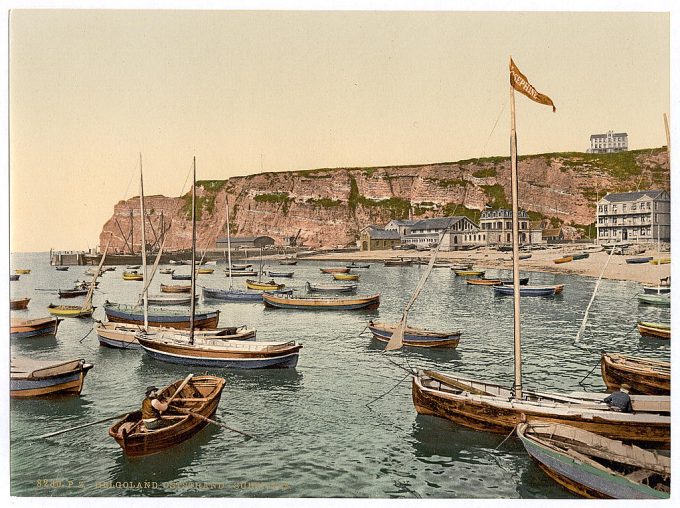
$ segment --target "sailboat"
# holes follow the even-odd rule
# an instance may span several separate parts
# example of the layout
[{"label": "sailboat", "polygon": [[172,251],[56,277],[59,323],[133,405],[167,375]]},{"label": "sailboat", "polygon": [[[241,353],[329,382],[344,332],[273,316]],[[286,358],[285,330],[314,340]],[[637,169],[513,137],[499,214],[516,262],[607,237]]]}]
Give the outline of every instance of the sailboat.
[{"label": "sailboat", "polygon": [[[295,341],[275,342],[251,342],[217,339],[212,337],[204,338],[197,337],[195,332],[196,324],[195,300],[191,301],[191,318],[188,334],[172,330],[160,331],[141,331],[136,337],[146,354],[155,359],[169,363],[196,366],[232,368],[291,368],[296,366],[301,345]],[[192,208],[192,265],[195,265],[196,220],[195,214],[196,164],[194,156],[193,167]],[[196,271],[192,269],[191,294],[195,295]]]},{"label": "sailboat", "polygon": [[[514,311],[514,386],[510,389],[494,384],[428,370],[415,372],[412,379],[412,396],[417,413],[433,415],[448,419],[458,424],[478,430],[509,434],[520,423],[550,422],[566,424],[613,439],[649,447],[666,448],[670,446],[670,397],[664,396],[631,395],[633,413],[616,412],[603,402],[607,394],[593,394],[573,393],[559,394],[525,390],[522,381],[520,317],[520,285],[513,285]],[[510,59],[511,145],[511,159],[513,273],[515,281],[519,279],[518,188],[514,90],[518,91],[537,102],[555,107],[551,99],[535,90]]]}]

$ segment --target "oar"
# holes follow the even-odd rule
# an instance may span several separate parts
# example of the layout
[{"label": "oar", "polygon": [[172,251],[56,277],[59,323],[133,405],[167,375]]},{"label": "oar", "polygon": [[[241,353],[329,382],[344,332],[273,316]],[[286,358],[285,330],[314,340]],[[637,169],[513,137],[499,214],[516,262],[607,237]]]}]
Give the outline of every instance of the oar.
[{"label": "oar", "polygon": [[69,432],[87,427],[112,420],[121,418],[125,417],[131,413],[127,412],[122,414],[110,417],[93,422],[81,425],[58,431],[37,436],[30,439],[39,439],[46,438]]},{"label": "oar", "polygon": [[169,409],[185,414],[190,415],[207,422],[227,429],[232,431],[243,435],[249,438],[255,438],[255,436],[239,430],[230,427],[226,425],[211,419],[199,414],[183,408],[173,406]]},{"label": "oar", "polygon": [[192,378],[194,374],[189,374],[184,380],[173,395],[169,398],[167,402],[165,402],[168,406],[170,405],[172,401],[180,392]]}]

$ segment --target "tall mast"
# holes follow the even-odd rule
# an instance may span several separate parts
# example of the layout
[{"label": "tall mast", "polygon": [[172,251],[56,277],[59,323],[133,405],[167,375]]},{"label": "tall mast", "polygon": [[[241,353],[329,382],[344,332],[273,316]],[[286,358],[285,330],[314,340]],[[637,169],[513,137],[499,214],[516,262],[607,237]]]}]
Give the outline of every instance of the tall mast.
[{"label": "tall mast", "polygon": [[228,254],[228,262],[229,284],[229,289],[231,290],[233,289],[232,268],[231,254],[230,231],[230,218],[229,207],[228,194],[226,198],[227,210],[227,238],[228,248],[227,246]]},{"label": "tall mast", "polygon": [[143,279],[145,287],[143,294],[143,299],[144,329],[148,331],[148,287],[146,287],[146,283],[148,275],[147,272],[146,244],[145,231],[145,217],[144,194],[143,180],[142,161],[142,155],[140,151],[140,199],[141,221],[141,252],[143,271]]},{"label": "tall mast", "polygon": [[192,243],[191,272],[191,305],[190,328],[190,338],[189,343],[194,345],[195,297],[196,274],[195,255],[196,233],[196,213],[195,204],[196,182],[196,161],[194,155],[193,162],[193,174],[192,197]]},{"label": "tall mast", "polygon": [[519,255],[518,186],[517,161],[517,144],[515,114],[515,102],[514,89],[511,82],[510,87],[511,119],[511,137],[510,141],[511,155],[511,183],[512,205],[512,236],[513,258],[513,290],[514,312],[514,355],[515,377],[514,384],[515,398],[520,399],[522,398],[521,346],[520,312]]}]

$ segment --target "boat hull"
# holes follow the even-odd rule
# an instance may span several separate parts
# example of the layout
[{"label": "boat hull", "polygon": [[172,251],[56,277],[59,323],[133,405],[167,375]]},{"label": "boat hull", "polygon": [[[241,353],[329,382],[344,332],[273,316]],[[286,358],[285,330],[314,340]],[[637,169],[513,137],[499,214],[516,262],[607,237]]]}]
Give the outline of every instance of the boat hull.
[{"label": "boat hull", "polygon": [[90,317],[94,313],[94,308],[84,309],[79,306],[55,306],[50,304],[48,307],[48,311],[51,315],[59,317],[79,318]]},{"label": "boat hull", "polygon": [[56,395],[79,395],[83,387],[86,374],[94,366],[80,361],[73,369],[51,375],[39,375],[21,379],[11,376],[10,381],[10,396],[13,398],[28,398],[49,396]]},{"label": "boat hull", "polygon": [[621,418],[622,413],[613,413],[597,411],[586,413],[586,417],[576,414],[558,414],[550,407],[545,408],[537,405],[525,404],[518,401],[513,402],[497,397],[472,396],[466,392],[459,395],[425,387],[418,376],[414,376],[412,383],[412,399],[417,412],[421,414],[442,417],[455,423],[475,430],[507,434],[521,422],[531,423],[542,422],[568,424],[607,437],[648,447],[665,448],[670,447],[670,417],[646,418],[651,415],[635,415],[644,425],[631,425],[632,414],[629,419]]},{"label": "boat hull", "polygon": [[670,327],[654,323],[642,322],[638,322],[638,329],[640,334],[644,336],[649,336],[657,338],[670,339],[671,337],[671,331]]},{"label": "boat hull", "polygon": [[[418,332],[418,330],[408,327],[404,330],[403,344],[406,346],[432,348],[453,348],[457,347],[460,341],[461,332],[452,332],[454,333],[429,331],[429,333]],[[376,340],[388,343],[392,336],[394,327],[388,327],[377,324],[368,327]]]},{"label": "boat hull", "polygon": [[40,319],[11,322],[10,337],[18,339],[29,338],[43,336],[51,336],[56,335],[59,324],[62,320],[57,318],[43,318],[45,319]]},{"label": "boat hull", "polygon": [[642,367],[630,362],[630,358],[620,355],[603,353],[601,360],[601,372],[603,380],[609,390],[618,390],[622,384],[629,384],[631,394],[661,395],[670,395],[670,364],[667,364],[668,374]]},{"label": "boat hull", "polygon": [[349,310],[372,309],[378,308],[380,301],[380,295],[372,295],[368,297],[346,298],[339,298],[335,299],[327,298],[290,298],[282,297],[268,293],[263,293],[263,299],[266,306],[274,308],[305,310]]},{"label": "boat hull", "polygon": [[638,301],[643,304],[659,306],[666,307],[670,307],[671,303],[670,299],[670,295],[643,294],[639,294],[638,297]]},{"label": "boat hull", "polygon": [[[155,314],[151,310],[148,315],[148,326],[165,327],[180,329],[190,329],[190,315],[183,313],[172,313],[168,312],[161,314]],[[137,310],[127,311],[109,306],[105,306],[105,311],[108,321],[116,323],[124,323],[144,325],[144,317],[142,309]],[[219,320],[219,310],[213,311],[196,313],[194,320],[194,327],[204,329],[213,329],[217,327]]]},{"label": "boat hull", "polygon": [[160,284],[160,291],[166,293],[189,293],[191,290],[191,286],[179,285],[168,285]]},{"label": "boat hull", "polygon": [[[520,286],[520,296],[551,296],[555,295],[557,291],[555,286],[539,287]],[[493,286],[494,294],[505,296],[510,296],[514,295],[514,287],[502,285],[500,286]]]}]

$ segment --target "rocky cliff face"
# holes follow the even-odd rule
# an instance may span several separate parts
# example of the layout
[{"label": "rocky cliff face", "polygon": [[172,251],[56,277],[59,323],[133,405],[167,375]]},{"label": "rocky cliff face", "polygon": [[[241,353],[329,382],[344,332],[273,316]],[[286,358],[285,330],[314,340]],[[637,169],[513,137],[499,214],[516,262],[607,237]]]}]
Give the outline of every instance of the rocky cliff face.
[{"label": "rocky cliff face", "polygon": [[[449,215],[466,215],[476,221],[485,206],[510,208],[510,159],[498,157],[438,164],[369,168],[338,168],[261,174],[197,183],[197,249],[214,247],[216,239],[227,235],[227,203],[229,203],[232,236],[271,236],[280,244],[300,231],[299,241],[311,248],[342,246],[355,243],[360,229],[370,224],[384,224],[395,218],[420,218]],[[668,152],[663,148],[610,154],[563,153],[521,157],[519,163],[519,206],[532,213],[534,219],[546,218],[566,224],[587,225],[594,222],[596,200],[609,192],[619,192],[641,189],[670,189]],[[191,193],[181,197],[148,196],[145,200],[147,215],[147,243],[158,246],[163,228],[168,228],[165,251],[191,248]],[[100,248],[104,247],[113,232],[110,252],[126,252],[133,243],[138,252],[141,241],[138,197],[115,204],[113,216],[106,222],[100,235]]]}]

